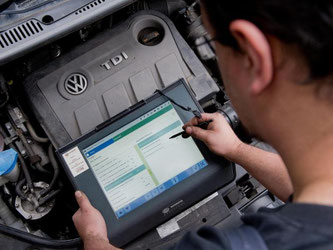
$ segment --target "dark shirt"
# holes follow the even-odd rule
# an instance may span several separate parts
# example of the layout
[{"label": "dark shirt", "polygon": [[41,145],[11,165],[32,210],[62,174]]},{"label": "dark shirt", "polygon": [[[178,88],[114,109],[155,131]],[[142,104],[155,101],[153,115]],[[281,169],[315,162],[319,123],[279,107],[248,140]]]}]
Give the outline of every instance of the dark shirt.
[{"label": "dark shirt", "polygon": [[[308,249],[333,250],[333,207],[308,204],[298,204],[289,203],[276,209],[261,208],[256,214],[247,215],[242,217],[244,224],[254,227],[259,233],[269,249],[274,250]],[[212,227],[203,227],[197,231],[186,234],[182,240],[178,243],[174,249],[207,249],[211,250],[218,249],[230,249],[229,242],[223,231]]]}]

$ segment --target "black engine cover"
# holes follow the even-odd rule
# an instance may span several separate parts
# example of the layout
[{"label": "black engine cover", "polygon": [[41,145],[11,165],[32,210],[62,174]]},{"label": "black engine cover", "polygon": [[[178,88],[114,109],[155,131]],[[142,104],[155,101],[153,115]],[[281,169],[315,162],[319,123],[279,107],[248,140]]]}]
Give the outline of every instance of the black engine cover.
[{"label": "black engine cover", "polygon": [[28,78],[24,84],[28,96],[35,114],[53,143],[58,147],[65,145],[82,134],[94,129],[97,125],[117,114],[139,101],[148,97],[157,89],[164,88],[180,78],[185,78],[198,101],[204,101],[210,98],[220,90],[194,53],[183,39],[169,19],[158,12],[145,11],[135,15],[116,28],[106,32],[73,50],[69,53],[52,62],[40,71],[35,73]]}]

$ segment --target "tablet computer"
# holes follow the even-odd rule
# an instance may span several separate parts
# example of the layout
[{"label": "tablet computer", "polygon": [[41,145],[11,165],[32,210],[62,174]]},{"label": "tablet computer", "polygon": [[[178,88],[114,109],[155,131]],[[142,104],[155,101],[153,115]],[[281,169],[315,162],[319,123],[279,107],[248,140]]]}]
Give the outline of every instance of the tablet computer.
[{"label": "tablet computer", "polygon": [[203,143],[192,138],[185,139],[180,136],[170,140],[172,135],[182,131],[182,126],[193,117],[193,113],[186,111],[175,104],[187,107],[192,110],[203,111],[184,80],[180,80],[164,89],[161,93],[157,93],[97,127],[92,131],[58,150],[57,153],[67,174],[75,189],[84,191],[94,206],[100,211],[106,221],[110,242],[120,248],[137,237],[169,219],[233,180],[235,176],[234,165],[223,158],[212,154]]}]

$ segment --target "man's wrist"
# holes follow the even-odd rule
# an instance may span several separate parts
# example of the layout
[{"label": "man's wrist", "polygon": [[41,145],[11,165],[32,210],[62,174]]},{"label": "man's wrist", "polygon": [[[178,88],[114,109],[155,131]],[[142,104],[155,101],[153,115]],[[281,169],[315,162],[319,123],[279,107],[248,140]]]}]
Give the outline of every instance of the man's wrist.
[{"label": "man's wrist", "polygon": [[241,141],[239,141],[234,147],[232,151],[231,151],[227,154],[224,157],[230,161],[233,162],[237,163],[239,158],[240,158],[246,148],[247,144],[246,144]]}]

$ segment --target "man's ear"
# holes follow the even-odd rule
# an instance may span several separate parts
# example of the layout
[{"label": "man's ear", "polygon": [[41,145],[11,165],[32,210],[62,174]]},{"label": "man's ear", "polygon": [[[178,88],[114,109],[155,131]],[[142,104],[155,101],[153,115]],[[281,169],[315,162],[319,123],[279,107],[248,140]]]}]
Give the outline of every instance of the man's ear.
[{"label": "man's ear", "polygon": [[230,31],[233,36],[236,40],[241,51],[244,57],[244,65],[251,75],[251,80],[250,90],[253,95],[257,95],[261,93],[265,88],[267,88],[272,81],[274,72],[273,59],[269,42],[261,30],[251,22],[244,20],[234,20],[230,25]]}]

